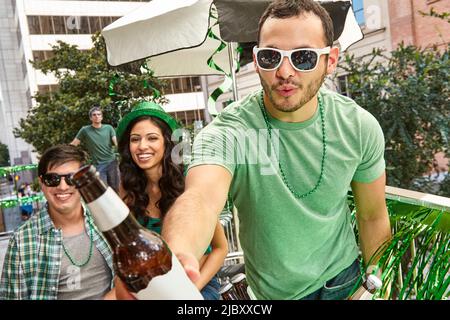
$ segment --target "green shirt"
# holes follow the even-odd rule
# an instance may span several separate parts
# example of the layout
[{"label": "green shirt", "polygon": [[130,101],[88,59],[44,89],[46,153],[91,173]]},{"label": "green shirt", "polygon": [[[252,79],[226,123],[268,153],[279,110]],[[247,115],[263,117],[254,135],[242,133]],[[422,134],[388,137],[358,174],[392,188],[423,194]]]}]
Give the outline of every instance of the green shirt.
[{"label": "green shirt", "polygon": [[[48,214],[46,205],[39,213],[33,216],[25,223],[18,228],[10,238],[3,266],[0,282],[0,300],[57,300],[62,254],[63,256],[62,239],[62,234],[61,230],[56,228]],[[93,240],[95,245],[107,263],[113,278],[114,277],[112,256],[112,252],[104,237],[95,226],[92,216],[86,209],[84,212],[86,228],[89,228],[89,223],[93,228]]]},{"label": "green shirt", "polygon": [[270,151],[278,143],[267,144],[267,128],[260,108],[261,90],[229,106],[198,134],[194,143],[193,158],[190,168],[204,164],[213,164],[224,166],[233,176],[230,192],[239,215],[239,235],[244,254],[248,283],[258,299],[299,299],[321,288],[327,280],[331,279],[352,263],[358,257],[358,250],[350,219],[350,212],[347,202],[347,194],[352,180],[369,183],[381,176],[385,169],[384,156],[384,137],[380,126],[374,117],[351,100],[332,91],[321,89],[319,93],[324,101],[324,114],[326,135],[326,155],[322,182],[315,192],[300,200],[294,197],[283,181],[278,168],[278,157],[289,182],[299,194],[303,194],[313,189],[320,175],[322,152],[322,126],[319,109],[310,120],[299,123],[286,123],[269,117],[273,130],[273,136],[279,135],[279,153],[275,159]]},{"label": "green shirt", "polygon": [[77,134],[76,138],[81,141],[83,145],[87,150],[92,159],[93,164],[95,165],[113,161],[115,158],[115,154],[113,148],[112,138],[116,136],[115,132],[112,126],[107,124],[102,124],[101,128],[96,128],[91,125],[83,126]]}]

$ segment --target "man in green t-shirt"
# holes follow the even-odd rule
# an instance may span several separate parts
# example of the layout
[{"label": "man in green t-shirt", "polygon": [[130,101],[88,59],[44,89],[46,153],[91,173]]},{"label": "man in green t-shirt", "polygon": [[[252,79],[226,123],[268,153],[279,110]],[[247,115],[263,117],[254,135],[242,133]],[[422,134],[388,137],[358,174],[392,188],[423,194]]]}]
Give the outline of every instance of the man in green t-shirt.
[{"label": "man in green t-shirt", "polygon": [[[379,247],[392,236],[385,201],[384,137],[381,128],[375,118],[350,99],[321,87],[326,76],[334,71],[338,62],[339,49],[333,46],[333,28],[331,19],[326,10],[313,0],[279,0],[270,4],[260,20],[257,46],[253,52],[255,67],[264,88],[230,105],[199,133],[195,140],[191,162],[188,169],[185,192],[177,199],[165,218],[162,234],[171,249],[180,260],[189,276],[194,280],[198,275],[198,261],[211,239],[218,216],[230,194],[239,216],[239,237],[243,250],[248,284],[256,299],[346,299],[360,277],[357,245],[351,222],[350,210],[347,203],[347,192],[351,188],[356,202],[360,247],[364,264],[375,262],[371,258]],[[118,298],[129,297],[119,281]]]},{"label": "man in green t-shirt", "polygon": [[71,144],[77,146],[78,146],[81,142],[88,152],[102,180],[110,186],[117,192],[119,184],[119,171],[114,148],[115,146],[117,149],[117,140],[115,131],[111,125],[106,124],[102,124],[103,117],[100,107],[94,105],[89,112],[89,117],[91,121],[91,125],[83,126],[79,131]]}]

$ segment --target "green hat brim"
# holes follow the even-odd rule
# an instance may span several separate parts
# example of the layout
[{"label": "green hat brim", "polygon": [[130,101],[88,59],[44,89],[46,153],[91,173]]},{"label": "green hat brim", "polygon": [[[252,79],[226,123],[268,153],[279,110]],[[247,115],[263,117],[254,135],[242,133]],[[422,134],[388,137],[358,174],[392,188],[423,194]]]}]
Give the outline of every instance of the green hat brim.
[{"label": "green hat brim", "polygon": [[168,125],[172,132],[173,132],[180,127],[176,120],[167,113],[163,111],[157,109],[149,108],[138,108],[125,115],[120,122],[116,130],[116,135],[118,139],[121,139],[126,129],[131,122],[137,118],[144,116],[151,116],[159,118],[163,121]]}]

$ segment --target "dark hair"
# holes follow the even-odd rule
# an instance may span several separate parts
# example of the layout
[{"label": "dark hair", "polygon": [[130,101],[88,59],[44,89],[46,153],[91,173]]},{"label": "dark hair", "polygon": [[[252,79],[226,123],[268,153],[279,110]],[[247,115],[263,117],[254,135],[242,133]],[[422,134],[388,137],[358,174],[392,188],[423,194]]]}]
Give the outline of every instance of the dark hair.
[{"label": "dark hair", "polygon": [[98,111],[102,112],[100,107],[97,105],[93,106],[89,111],[89,118],[93,117],[92,116],[92,113],[96,111]]},{"label": "dark hair", "polygon": [[126,193],[124,201],[135,215],[144,219],[144,225],[146,225],[149,218],[146,214],[146,209],[150,201],[148,194],[146,191],[148,180],[142,169],[134,162],[130,153],[130,136],[131,130],[136,123],[145,120],[149,120],[161,129],[163,136],[165,149],[162,162],[162,176],[159,181],[159,185],[161,197],[156,204],[160,211],[162,220],[176,199],[184,190],[184,178],[182,165],[178,165],[173,162],[171,156],[172,149],[175,145],[171,138],[172,132],[168,125],[160,119],[152,116],[142,116],[133,120],[128,126],[119,141],[118,148],[121,158],[119,166],[122,186]]},{"label": "dark hair", "polygon": [[261,29],[266,20],[270,17],[281,19],[289,18],[301,15],[305,13],[312,13],[321,19],[324,32],[324,39],[327,46],[332,46],[334,37],[334,32],[332,20],[326,9],[322,7],[319,3],[313,0],[276,0],[271,2],[259,20],[257,40],[259,46]]},{"label": "dark hair", "polygon": [[71,145],[61,144],[49,148],[45,151],[40,159],[38,166],[38,175],[40,176],[46,173],[49,168],[56,166],[58,166],[71,161],[75,161],[79,162],[81,166],[85,165],[87,161],[87,154],[81,149],[75,146]]}]

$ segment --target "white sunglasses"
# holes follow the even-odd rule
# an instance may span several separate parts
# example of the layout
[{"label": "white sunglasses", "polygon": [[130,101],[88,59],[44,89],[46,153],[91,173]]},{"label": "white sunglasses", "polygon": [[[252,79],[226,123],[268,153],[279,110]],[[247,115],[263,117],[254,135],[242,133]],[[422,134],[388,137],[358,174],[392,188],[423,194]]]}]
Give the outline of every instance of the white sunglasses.
[{"label": "white sunglasses", "polygon": [[317,66],[321,55],[330,53],[331,48],[330,46],[323,48],[303,48],[291,50],[283,50],[272,48],[259,48],[255,46],[253,49],[258,67],[263,70],[270,71],[277,69],[281,64],[284,57],[288,57],[289,60],[294,69],[298,71],[305,72],[313,71]]}]

